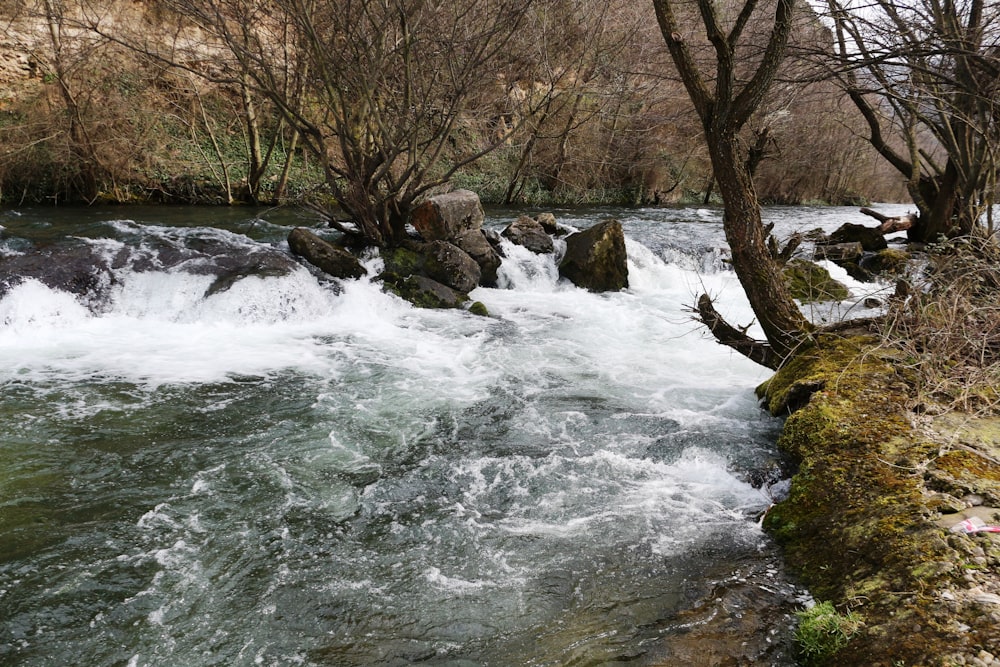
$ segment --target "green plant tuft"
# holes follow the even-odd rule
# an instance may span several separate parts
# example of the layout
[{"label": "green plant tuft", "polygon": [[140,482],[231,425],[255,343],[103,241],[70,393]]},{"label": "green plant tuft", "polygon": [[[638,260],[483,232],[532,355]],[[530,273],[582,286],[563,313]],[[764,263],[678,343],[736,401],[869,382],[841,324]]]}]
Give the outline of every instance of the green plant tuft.
[{"label": "green plant tuft", "polygon": [[829,600],[815,605],[808,609],[797,613],[799,624],[796,637],[804,664],[819,664],[827,660],[843,648],[860,629],[863,624],[854,613],[848,612],[844,615],[839,614]]}]

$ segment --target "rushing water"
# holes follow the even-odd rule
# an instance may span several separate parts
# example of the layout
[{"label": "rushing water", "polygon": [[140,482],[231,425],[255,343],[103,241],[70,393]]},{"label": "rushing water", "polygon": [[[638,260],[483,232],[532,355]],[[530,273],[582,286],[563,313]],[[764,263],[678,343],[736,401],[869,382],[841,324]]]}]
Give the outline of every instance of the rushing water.
[{"label": "rushing water", "polygon": [[[706,289],[732,322],[752,321],[732,272],[726,271],[718,211],[691,209],[559,212],[560,221],[582,228],[613,212],[626,224],[631,288],[598,296],[559,282],[553,261],[508,246],[501,288],[475,290],[492,317],[412,308],[366,279],[337,284],[301,268],[285,276],[245,276],[223,291],[207,290],[213,279],[184,263],[164,269],[127,263],[116,269],[104,302],[88,304],[29,279],[7,292],[0,308],[0,665],[500,665],[707,664],[792,664],[788,640],[796,595],[758,522],[780,473],[774,441],[781,424],[760,411],[752,391],[767,373],[710,341],[686,309]],[[283,244],[294,216],[194,209],[11,211],[0,215],[0,249],[10,257],[75,236],[113,256],[154,246],[191,247],[211,242],[241,252]],[[858,220],[853,209],[768,210],[781,232]]]}]

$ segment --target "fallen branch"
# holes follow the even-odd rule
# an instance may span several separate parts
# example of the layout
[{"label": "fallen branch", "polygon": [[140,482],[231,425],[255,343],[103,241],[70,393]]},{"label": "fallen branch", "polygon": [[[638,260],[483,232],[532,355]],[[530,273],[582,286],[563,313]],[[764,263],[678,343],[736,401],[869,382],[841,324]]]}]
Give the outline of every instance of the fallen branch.
[{"label": "fallen branch", "polygon": [[876,219],[881,223],[878,229],[883,235],[894,232],[907,230],[913,227],[917,221],[917,214],[911,213],[901,216],[888,216],[868,208],[861,208],[860,212]]},{"label": "fallen branch", "polygon": [[698,315],[697,319],[706,326],[718,342],[735,350],[755,362],[776,371],[780,366],[783,360],[767,342],[754,339],[747,335],[745,329],[739,329],[727,323],[724,319],[715,309],[711,299],[707,294],[702,294],[698,300],[697,307],[694,311]]}]

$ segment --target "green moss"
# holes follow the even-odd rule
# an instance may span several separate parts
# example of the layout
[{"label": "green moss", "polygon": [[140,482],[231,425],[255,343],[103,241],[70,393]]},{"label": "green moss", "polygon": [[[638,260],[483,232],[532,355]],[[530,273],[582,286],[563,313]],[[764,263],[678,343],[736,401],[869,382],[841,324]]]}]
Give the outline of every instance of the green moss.
[{"label": "green moss", "polygon": [[[939,453],[939,446],[914,430],[906,410],[911,388],[893,356],[883,352],[872,338],[820,335],[759,390],[770,409],[790,414],[777,444],[799,464],[788,498],[774,506],[765,517],[764,526],[784,548],[788,563],[797,571],[814,595],[843,607],[852,606],[864,614],[866,624],[848,646],[838,649],[836,659],[815,657],[814,662],[828,664],[891,664],[870,659],[875,655],[918,664],[934,664],[925,657],[934,655],[951,640],[933,591],[952,586],[962,570],[956,563],[957,555],[945,539],[947,533],[930,520],[922,471]],[[897,637],[912,634],[915,626],[921,626],[920,637],[901,644]]]},{"label": "green moss", "polygon": [[871,272],[877,274],[900,275],[905,274],[909,266],[911,256],[907,251],[893,248],[887,248],[878,252],[865,262],[865,268]]},{"label": "green moss", "polygon": [[382,279],[391,282],[398,282],[408,277],[422,272],[426,260],[425,255],[403,247],[382,249],[381,254],[384,264]]},{"label": "green moss", "polygon": [[824,268],[815,263],[800,259],[793,259],[785,265],[783,272],[790,291],[793,297],[805,303],[823,301],[840,301],[845,299],[851,294],[846,286],[832,278],[829,272]]},{"label": "green moss", "polygon": [[1000,483],[1000,467],[986,459],[972,452],[964,450],[956,450],[944,454],[937,458],[934,464],[935,468],[943,471],[958,479],[967,478],[983,479],[993,482]]},{"label": "green moss", "polygon": [[480,316],[489,317],[489,312],[486,306],[482,302],[476,301],[469,306],[469,312],[476,315]]}]

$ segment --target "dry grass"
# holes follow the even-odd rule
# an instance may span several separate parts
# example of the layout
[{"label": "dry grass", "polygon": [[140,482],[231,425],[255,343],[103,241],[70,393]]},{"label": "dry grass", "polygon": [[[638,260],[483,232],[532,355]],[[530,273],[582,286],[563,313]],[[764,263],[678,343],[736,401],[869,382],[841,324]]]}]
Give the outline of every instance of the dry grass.
[{"label": "dry grass", "polygon": [[913,406],[935,412],[951,410],[1000,415],[1000,248],[994,239],[970,238],[943,244],[934,248],[925,271],[910,287],[908,296],[894,300],[880,329],[886,344],[900,351],[903,362],[912,372],[918,387]]}]

